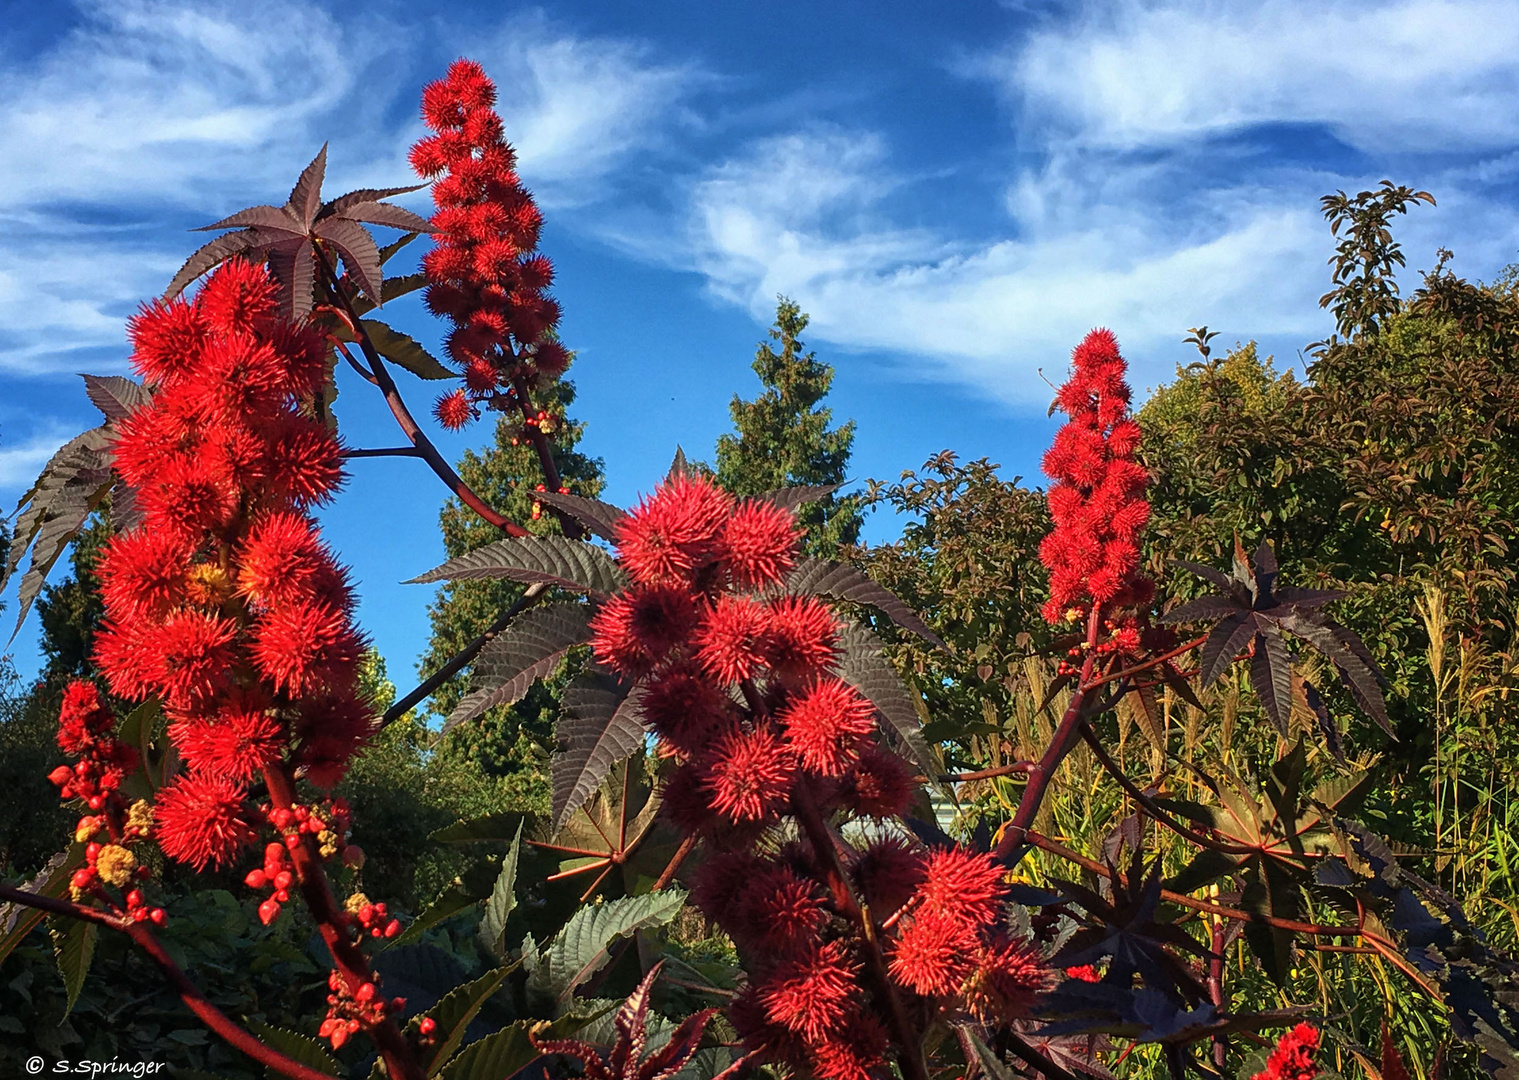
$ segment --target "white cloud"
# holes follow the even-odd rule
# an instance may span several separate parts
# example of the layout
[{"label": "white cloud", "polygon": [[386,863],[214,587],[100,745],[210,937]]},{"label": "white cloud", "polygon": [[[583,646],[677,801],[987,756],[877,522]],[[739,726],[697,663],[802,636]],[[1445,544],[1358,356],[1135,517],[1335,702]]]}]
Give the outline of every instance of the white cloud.
[{"label": "white cloud", "polygon": [[13,445],[0,433],[0,499],[4,500],[0,513],[13,506],[16,499],[35,481],[43,466],[57,450],[79,432],[53,421],[20,442]]},{"label": "white cloud", "polygon": [[1207,210],[1211,226],[1180,235],[1142,204],[1093,200],[1083,225],[1049,209],[1042,187],[1061,188],[1058,173],[1025,177],[1018,200],[1032,205],[1023,236],[957,244],[926,232],[896,229],[875,213],[892,182],[879,139],[834,131],[766,140],[749,155],[720,165],[694,189],[691,217],[694,259],[718,292],[767,320],[777,291],[793,296],[811,314],[814,335],[837,343],[913,355],[929,362],[927,374],[970,382],[991,396],[1021,404],[1047,401],[1048,389],[1034,374],[1041,367],[1058,379],[1069,350],[1096,321],[1110,325],[1135,355],[1221,313],[1262,333],[1310,333],[1319,328],[1315,305],[1320,227],[1313,203],[1262,190],[1220,194]]},{"label": "white cloud", "polygon": [[[79,25],[36,54],[10,56],[0,39],[0,245],[0,369],[29,375],[72,370],[69,353],[124,344],[123,319],[140,301],[155,294],[202,238],[178,232],[178,225],[213,219],[251,202],[281,203],[295,177],[325,140],[332,139],[328,190],[395,185],[411,178],[405,150],[422,131],[416,120],[388,124],[385,112],[396,94],[412,98],[437,71],[416,70],[372,18],[339,21],[318,7],[279,0],[254,5],[180,0],[79,0]],[[696,75],[685,68],[658,65],[643,46],[608,38],[581,38],[556,30],[541,16],[514,19],[497,39],[477,34],[446,45],[479,56],[502,82],[501,104],[530,184],[561,204],[587,199],[615,166],[649,139]],[[426,213],[427,196],[409,196],[410,205]],[[442,26],[439,34],[464,38],[465,31]]]},{"label": "white cloud", "polygon": [[1078,19],[1042,27],[977,67],[1000,82],[1028,119],[1045,116],[1090,144],[1127,148],[1178,143],[1195,137],[1267,124],[1323,124],[1348,144],[1372,151],[1487,148],[1508,145],[1519,131],[1519,22],[1511,0],[1261,0],[1251,3],[1181,0],[1163,3],[1123,0],[1093,7]]},{"label": "white cloud", "polygon": [[483,64],[499,77],[499,104],[508,138],[518,149],[522,174],[546,206],[567,206],[594,198],[607,174],[659,137],[659,125],[703,76],[694,66],[659,64],[647,45],[614,38],[570,36],[555,30],[541,14],[516,19],[501,33],[498,44],[481,55]]}]

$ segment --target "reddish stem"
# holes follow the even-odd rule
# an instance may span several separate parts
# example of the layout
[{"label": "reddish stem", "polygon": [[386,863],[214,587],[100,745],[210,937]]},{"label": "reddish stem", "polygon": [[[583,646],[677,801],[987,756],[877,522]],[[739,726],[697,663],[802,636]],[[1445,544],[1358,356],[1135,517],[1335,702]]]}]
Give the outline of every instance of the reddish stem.
[{"label": "reddish stem", "polygon": [[913,1030],[900,997],[890,977],[875,929],[868,910],[855,896],[842,866],[833,833],[824,821],[805,784],[797,784],[793,789],[791,802],[793,811],[817,856],[825,881],[841,914],[855,924],[861,933],[870,970],[877,984],[877,990],[885,1000],[900,1048],[898,1062],[908,1080],[929,1080],[928,1068],[923,1056],[921,1037]]},{"label": "reddish stem", "polygon": [[314,246],[323,275],[323,283],[332,298],[347,314],[358,343],[366,358],[373,381],[383,394],[400,428],[425,461],[461,501],[489,523],[511,536],[522,537],[530,535],[526,529],[493,510],[462,480],[413,418],[388,370],[365,329],[347,294],[342,288],[325,253],[318,244]]},{"label": "reddish stem", "polygon": [[[524,421],[524,429],[538,456],[545,487],[550,491],[558,493],[563,485],[547,435],[543,432],[532,409],[532,399],[530,389],[526,379],[520,375],[513,380],[516,399]],[[556,507],[550,507],[560,522],[564,535],[572,539],[582,539],[585,532],[579,521]],[[532,418],[535,423],[527,423]]]},{"label": "reddish stem", "polygon": [[[376,982],[368,960],[347,932],[348,916],[334,898],[314,837],[305,832],[297,834],[302,841],[289,851],[302,895],[328,948],[340,977],[351,994],[363,984]],[[393,1080],[424,1080],[425,1071],[392,1018],[388,1018],[368,1030]],[[294,781],[281,764],[263,770],[270,799],[275,808],[290,809],[294,804]]]},{"label": "reddish stem", "polygon": [[[942,783],[968,782],[1005,776],[1031,773],[1038,766],[1029,762],[1018,762],[1007,765],[969,772],[940,774],[935,779]],[[928,777],[920,775],[914,777],[915,783],[927,783]]]},{"label": "reddish stem", "polygon": [[1089,683],[1084,678],[1081,683],[1081,689],[1090,689],[1108,682],[1116,681],[1153,668],[1205,643],[1206,639],[1205,635],[1133,667],[1108,674]]},{"label": "reddish stem", "polygon": [[683,862],[694,848],[697,842],[697,834],[691,833],[684,839],[653,886],[651,891],[659,891],[668,886],[674,878]]},{"label": "reddish stem", "polygon": [[269,1068],[293,1080],[332,1080],[329,1076],[286,1056],[261,1042],[249,1032],[239,1026],[206,999],[201,991],[177,965],[145,923],[136,923],[93,908],[7,886],[0,885],[0,899],[61,916],[85,921],[127,934],[157,964],[187,1007],[209,1028],[236,1049]]}]

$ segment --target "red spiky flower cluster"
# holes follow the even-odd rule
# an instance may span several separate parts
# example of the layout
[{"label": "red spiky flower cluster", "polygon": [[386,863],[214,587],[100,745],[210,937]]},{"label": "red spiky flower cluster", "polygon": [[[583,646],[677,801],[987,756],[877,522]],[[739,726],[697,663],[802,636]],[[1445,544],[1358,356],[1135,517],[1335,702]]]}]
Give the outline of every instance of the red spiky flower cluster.
[{"label": "red spiky flower cluster", "polygon": [[264,268],[239,259],[223,264],[193,299],[150,305],[130,322],[134,365],[154,394],[121,423],[115,448],[117,473],[136,491],[142,522],[111,539],[99,567],[106,618],[95,649],[99,668],[113,693],[128,699],[159,698],[170,718],[169,734],[188,770],[157,795],[153,833],[165,854],[199,868],[229,862],[255,836],[246,805],[247,785],[271,766],[301,769],[316,784],[330,787],[369,732],[371,720],[355,680],[362,643],[350,620],[352,603],[345,577],[305,509],[328,499],[341,481],[341,445],[310,408],[325,378],[326,344],[315,330],[279,320],[274,285]]},{"label": "red spiky flower cluster", "polygon": [[1135,459],[1142,432],[1129,414],[1130,391],[1126,381],[1126,365],[1112,332],[1100,328],[1089,333],[1074,351],[1071,377],[1059,390],[1055,405],[1069,416],[1043,460],[1044,471],[1053,481],[1047,496],[1054,529],[1040,545],[1040,559],[1050,571],[1050,598],[1042,610],[1048,622],[1057,623],[1081,617],[1094,605],[1113,607],[1148,604],[1154,593],[1153,583],[1138,572],[1140,535],[1151,513],[1145,494],[1149,474]]},{"label": "red spiky flower cluster", "polygon": [[1283,1035],[1274,1051],[1268,1057],[1265,1070],[1254,1075],[1251,1080],[1314,1080],[1320,1070],[1313,1057],[1320,1044],[1320,1033],[1309,1024],[1301,1023]]},{"label": "red spiky flower cluster", "polygon": [[542,215],[515,171],[516,153],[503,137],[501,119],[494,109],[496,88],[477,62],[461,59],[451,65],[444,79],[428,84],[423,93],[422,118],[434,134],[422,138],[409,153],[417,175],[435,181],[432,192],[437,211],[431,219],[435,246],[422,260],[429,284],[425,299],[431,312],[454,323],[447,343],[448,353],[462,370],[464,385],[439,399],[434,413],[443,425],[457,430],[475,417],[479,403],[503,409],[526,381],[556,378],[568,366],[569,356],[552,334],[559,318],[559,304],[546,292],[553,279],[553,263],[537,251]]},{"label": "red spiky flower cluster", "polygon": [[[957,851],[931,852],[899,838],[818,852],[809,840],[786,839],[786,817],[822,822],[839,814],[889,818],[903,813],[917,790],[913,774],[901,759],[878,744],[875,708],[857,689],[834,674],[842,624],[820,599],[780,591],[797,558],[798,531],[793,513],[763,499],[736,500],[704,479],[677,473],[619,524],[616,552],[632,583],[602,605],[592,623],[595,658],[641,686],[643,712],[662,753],[676,762],[663,794],[664,813],[687,832],[702,834],[708,856],[695,878],[694,900],[739,944],[751,982],[730,1013],[752,1051],[824,1077],[857,1080],[885,1066],[890,994],[929,999],[931,1006],[996,1022],[1023,1015],[1048,978],[1038,954],[1010,934],[1004,923],[1002,872],[989,856]],[[889,987],[861,982],[868,967],[857,903],[862,896],[883,925],[876,939],[892,959]]]}]

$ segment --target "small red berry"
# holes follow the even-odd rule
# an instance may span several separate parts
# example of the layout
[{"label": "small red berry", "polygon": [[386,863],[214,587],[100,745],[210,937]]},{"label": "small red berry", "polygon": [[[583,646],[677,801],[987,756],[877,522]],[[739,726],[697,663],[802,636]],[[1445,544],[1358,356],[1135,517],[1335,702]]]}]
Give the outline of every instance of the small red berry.
[{"label": "small red berry", "polygon": [[268,878],[264,870],[256,869],[249,872],[244,879],[245,885],[253,889],[263,889],[267,883]]},{"label": "small red berry", "polygon": [[271,898],[263,902],[258,909],[258,913],[262,923],[267,926],[270,923],[279,915],[281,907],[278,901]]}]

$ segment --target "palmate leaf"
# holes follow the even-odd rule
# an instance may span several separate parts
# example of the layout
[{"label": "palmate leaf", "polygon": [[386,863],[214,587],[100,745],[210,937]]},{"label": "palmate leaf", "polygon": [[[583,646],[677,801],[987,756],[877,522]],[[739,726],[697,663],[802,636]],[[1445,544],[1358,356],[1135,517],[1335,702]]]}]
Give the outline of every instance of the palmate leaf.
[{"label": "palmate leaf", "polygon": [[81,376],[85,383],[87,397],[104,415],[108,421],[123,421],[138,409],[150,403],[152,399],[152,393],[141,384],[121,376],[98,376],[85,374]]},{"label": "palmate leaf", "polygon": [[18,503],[10,553],[0,580],[2,590],[30,548],[32,557],[18,587],[18,616],[11,637],[16,635],[53,565],[109,492],[112,483],[110,446],[115,436],[108,424],[89,430],[71,440],[48,461],[38,479]]},{"label": "palmate leaf", "polygon": [[[54,898],[66,896],[71,875],[85,863],[85,844],[75,843],[51,858],[32,880],[19,887],[26,892]],[[45,918],[45,913],[35,908],[8,902],[0,908],[0,964],[31,932]]]},{"label": "palmate leaf", "polygon": [[361,323],[376,351],[383,357],[421,379],[428,380],[441,380],[458,378],[457,373],[447,368],[413,338],[392,328],[386,324],[373,319],[362,319]]},{"label": "palmate leaf", "polygon": [[882,654],[877,639],[867,630],[855,624],[848,624],[840,636],[841,657],[836,666],[836,673],[870,701],[898,738],[905,744],[927,776],[934,777],[943,769],[923,737],[921,719],[908,689]]},{"label": "palmate leaf", "polygon": [[813,595],[875,607],[898,625],[940,649],[946,648],[944,642],[904,603],[886,588],[878,584],[856,568],[827,560],[803,557],[786,582],[787,591],[794,594]]},{"label": "palmate leaf", "polygon": [[609,595],[626,586],[626,576],[609,554],[594,545],[557,536],[502,539],[459,556],[405,583],[410,584],[474,578],[506,578],[531,584],[541,582],[592,594]]},{"label": "palmate leaf", "polygon": [[629,686],[603,670],[592,670],[579,677],[565,690],[562,701],[562,715],[554,730],[561,749],[551,762],[555,832],[562,830],[576,811],[596,792],[615,766],[643,748],[645,732],[640,707],[642,688]]},{"label": "palmate leaf", "polygon": [[753,497],[757,500],[767,502],[783,509],[793,510],[800,506],[825,499],[841,488],[843,484],[829,485],[801,485],[776,488]]},{"label": "palmate leaf", "polygon": [[[280,289],[283,312],[292,320],[306,316],[312,308],[316,243],[325,243],[335,249],[373,307],[385,300],[381,268],[386,257],[361,222],[399,229],[414,234],[432,230],[428,222],[412,212],[381,201],[388,196],[418,190],[421,185],[386,189],[361,189],[324,203],[321,196],[327,151],[326,145],[302,172],[283,207],[264,205],[245,208],[197,231],[239,230],[212,240],[192,254],[170,282],[163,299],[176,297],[196,279],[237,254],[267,260]],[[391,254],[401,243],[388,247]]]},{"label": "palmate leaf", "polygon": [[[1386,682],[1366,647],[1352,631],[1326,617],[1318,608],[1345,595],[1338,591],[1275,586],[1278,569],[1272,546],[1263,539],[1256,552],[1253,567],[1236,538],[1233,577],[1209,567],[1189,562],[1179,563],[1223,589],[1223,595],[1207,596],[1178,606],[1161,618],[1163,623],[1218,620],[1205,639],[1200,656],[1201,684],[1207,687],[1229,669],[1239,652],[1251,645],[1250,680],[1270,720],[1283,737],[1287,737],[1293,698],[1292,656],[1287,634],[1311,645],[1329,660],[1359,705],[1389,734],[1393,734],[1383,695]],[[1334,753],[1340,756],[1338,733],[1331,719],[1305,698]]]},{"label": "palmate leaf", "polygon": [[[298,1062],[331,1076],[340,1076],[342,1072],[340,1064],[317,1039],[297,1032],[250,1020],[247,1027],[263,1044]],[[271,1068],[271,1077],[280,1075]]]},{"label": "palmate leaf", "polygon": [[490,897],[486,903],[478,932],[478,937],[489,953],[500,962],[506,959],[503,941],[506,922],[516,905],[515,888],[522,836],[522,823],[519,822],[517,833],[508,852],[504,858]]},{"label": "palmate leaf", "polygon": [[553,1011],[555,1015],[563,1013],[576,989],[595,974],[610,958],[610,947],[618,940],[646,927],[662,926],[675,917],[685,903],[686,893],[677,886],[659,892],[621,898],[581,907],[550,943],[537,953],[529,952],[526,962],[529,972],[527,991],[530,1004]]},{"label": "palmate leaf", "polygon": [[443,727],[443,733],[497,705],[512,704],[519,700],[537,680],[551,673],[570,648],[587,640],[592,609],[583,604],[567,602],[530,609],[519,616],[480,652],[474,661],[469,693],[451,713]]},{"label": "palmate leaf", "polygon": [[94,923],[59,916],[48,918],[57,966],[65,986],[67,998],[64,1016],[71,1012],[78,999],[91,964],[99,927]]},{"label": "palmate leaf", "polygon": [[568,514],[581,524],[591,533],[606,540],[615,542],[618,527],[628,516],[625,511],[611,504],[578,495],[550,492],[540,492],[535,495],[538,500]]}]

